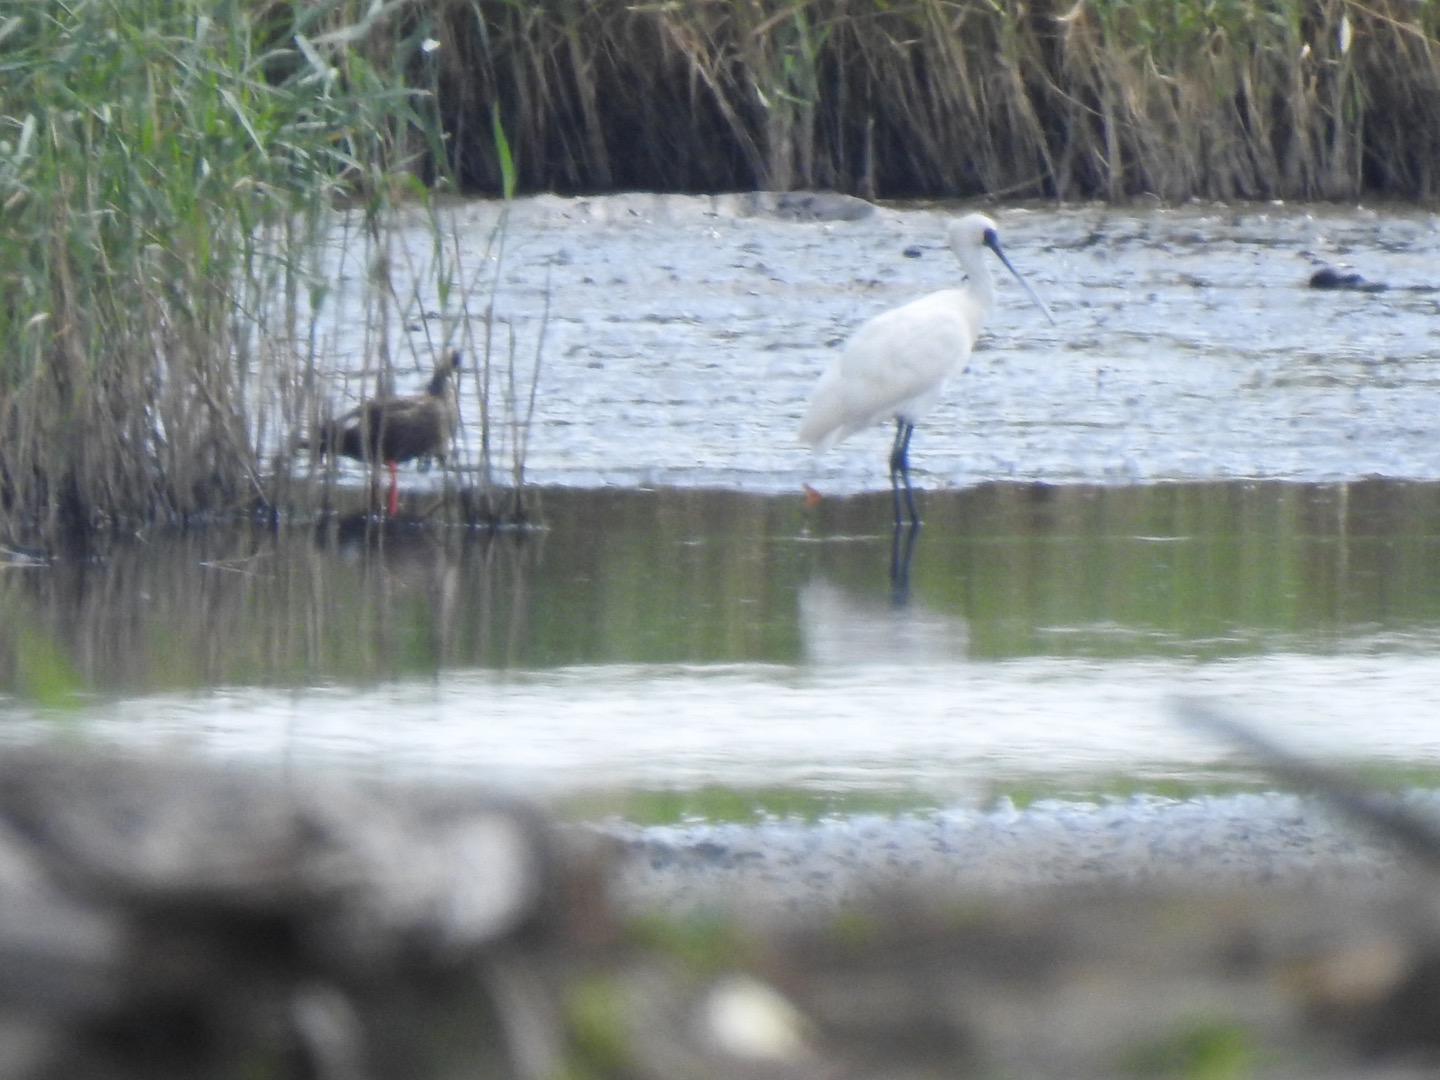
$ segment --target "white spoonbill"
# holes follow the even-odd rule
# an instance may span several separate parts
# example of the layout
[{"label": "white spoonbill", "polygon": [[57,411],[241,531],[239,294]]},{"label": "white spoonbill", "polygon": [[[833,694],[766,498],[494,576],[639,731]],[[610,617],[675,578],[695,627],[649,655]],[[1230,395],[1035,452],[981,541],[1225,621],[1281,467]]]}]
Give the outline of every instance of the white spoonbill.
[{"label": "white spoonbill", "polygon": [[912,525],[919,521],[910,484],[907,449],[915,426],[939,401],[950,378],[964,366],[994,304],[994,284],[981,248],[990,248],[1053,323],[1049,310],[1002,252],[994,222],[984,214],[972,213],[947,224],[947,238],[969,281],[962,287],[937,291],[873,317],[856,331],[819,383],[800,427],[800,438],[821,454],[850,435],[891,417],[896,420],[896,433],[889,461],[896,526],[901,524],[901,487]]}]

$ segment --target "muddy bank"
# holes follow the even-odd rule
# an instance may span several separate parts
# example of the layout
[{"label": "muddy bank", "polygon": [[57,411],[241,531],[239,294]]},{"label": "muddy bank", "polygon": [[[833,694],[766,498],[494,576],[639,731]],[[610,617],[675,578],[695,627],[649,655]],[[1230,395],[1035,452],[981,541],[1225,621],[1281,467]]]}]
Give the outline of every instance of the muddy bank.
[{"label": "muddy bank", "polygon": [[[1014,882],[981,893],[911,876],[902,857],[891,859],[872,897],[803,908],[803,919],[752,907],[745,916],[686,920],[667,905],[617,908],[607,891],[615,849],[478,790],[356,783],[318,772],[301,778],[69,752],[8,755],[0,771],[0,1064],[8,1077],[403,1077],[489,1076],[535,1080],[562,1072],[599,1078],[911,1076],[1062,1077],[1190,1074],[1220,1059],[1230,1076],[1415,1076],[1436,1063],[1435,969],[1440,968],[1440,924],[1418,881],[1395,874],[1357,886],[1318,876],[1305,885],[1212,878],[1206,888],[1178,891],[1097,875],[1086,890],[1068,873],[1047,889]],[[1170,863],[1179,850],[1154,851],[1140,838],[1110,869]],[[955,865],[967,852],[934,850],[931,858]],[[882,831],[870,839],[871,857],[887,848]]]},{"label": "muddy bank", "polygon": [[[1145,795],[1099,802],[1049,800],[1019,810],[1006,799],[989,810],[954,808],[931,814],[834,816],[814,822],[777,820],[757,825],[699,823],[641,828],[616,823],[603,829],[626,844],[620,893],[634,906],[680,913],[722,912],[733,918],[765,912],[828,910],[866,903],[900,884],[945,895],[1000,897],[1077,885],[1108,888],[1239,889],[1259,884],[1296,889],[1321,882],[1325,888],[1351,888],[1407,882],[1416,863],[1395,840],[1358,828],[1320,800],[1280,792],[1183,799]],[[1418,815],[1440,816],[1440,797],[1416,793],[1405,804]]]}]

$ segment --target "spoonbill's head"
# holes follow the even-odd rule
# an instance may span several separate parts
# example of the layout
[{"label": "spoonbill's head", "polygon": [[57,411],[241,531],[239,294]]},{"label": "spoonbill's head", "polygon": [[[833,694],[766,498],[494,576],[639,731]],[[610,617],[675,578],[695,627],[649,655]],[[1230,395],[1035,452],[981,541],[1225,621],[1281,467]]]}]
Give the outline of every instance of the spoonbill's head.
[{"label": "spoonbill's head", "polygon": [[987,248],[994,253],[1022,286],[1033,301],[1053,324],[1055,319],[1044,302],[1009,260],[1001,246],[995,221],[982,213],[972,213],[950,222],[947,228],[947,236],[952,249],[968,271],[977,258],[981,248]]},{"label": "spoonbill's head", "polygon": [[951,221],[947,224],[947,237],[952,248],[959,255],[961,251],[973,252],[982,247],[987,247],[999,254],[999,244],[997,226],[993,219],[982,213],[972,213]]}]

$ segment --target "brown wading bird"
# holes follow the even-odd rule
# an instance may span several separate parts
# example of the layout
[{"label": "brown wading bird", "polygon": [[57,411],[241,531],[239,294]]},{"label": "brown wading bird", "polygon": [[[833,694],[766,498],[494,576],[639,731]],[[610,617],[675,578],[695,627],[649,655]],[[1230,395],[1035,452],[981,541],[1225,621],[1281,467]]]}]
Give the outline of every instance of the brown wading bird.
[{"label": "brown wading bird", "polygon": [[340,417],[322,422],[313,445],[320,455],[337,454],[364,462],[384,463],[389,471],[390,483],[387,505],[388,517],[398,513],[397,463],[432,457],[444,463],[460,417],[451,378],[461,365],[461,353],[455,350],[446,361],[438,365],[424,392],[413,395],[389,395],[370,398]]}]

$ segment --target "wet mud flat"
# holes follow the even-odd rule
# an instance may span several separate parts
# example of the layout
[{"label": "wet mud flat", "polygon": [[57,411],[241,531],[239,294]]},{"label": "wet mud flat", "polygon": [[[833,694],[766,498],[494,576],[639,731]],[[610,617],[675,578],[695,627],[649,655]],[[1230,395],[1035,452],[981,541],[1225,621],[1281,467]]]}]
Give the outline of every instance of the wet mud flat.
[{"label": "wet mud flat", "polygon": [[[367,783],[316,773],[287,780],[238,769],[68,752],[13,753],[0,762],[0,1064],[8,1077],[545,1077],[563,1074],[609,1077],[1165,1076],[1388,1077],[1433,1075],[1440,1049],[1440,922],[1434,879],[1388,855],[1322,852],[1304,876],[1227,874],[1219,845],[1183,858],[1204,882],[1151,873],[1145,885],[1116,878],[1147,863],[1161,872],[1176,849],[1110,853],[1088,882],[1009,882],[988,891],[949,887],[911,875],[900,852],[867,897],[693,916],[616,895],[625,845],[476,790]],[[1295,845],[1307,806],[1277,807]],[[1325,866],[1337,857],[1351,872],[1331,877]]]},{"label": "wet mud flat", "polygon": [[[1439,307],[1440,218],[1411,206],[1196,205],[1177,208],[1037,205],[982,207],[996,219],[1006,252],[1055,313],[1051,326],[1003,271],[996,309],[971,363],[916,434],[912,463],[920,488],[956,488],[984,482],[1112,483],[1259,478],[1320,482],[1375,477],[1440,478],[1440,452],[1428,435],[1438,390],[1428,344]],[[961,272],[943,239],[944,220],[973,207],[880,207],[854,218],[737,195],[702,197],[631,194],[594,198],[537,197],[516,202],[506,220],[507,255],[495,271],[494,317],[513,348],[523,383],[539,354],[537,403],[527,446],[526,476],[537,483],[579,487],[670,485],[774,493],[812,482],[828,494],[882,489],[889,434],[883,427],[856,436],[816,463],[795,434],[816,379],[851,333],[870,316],[961,280]],[[495,204],[469,201],[451,210],[460,260],[480,263],[501,211]],[[341,352],[363,356],[357,317],[336,330]],[[409,243],[422,266],[431,240],[418,225]],[[1339,288],[1310,287],[1325,272]]]},{"label": "wet mud flat", "polygon": [[[985,809],[952,808],[924,814],[830,816],[817,821],[775,820],[760,825],[723,823],[641,827],[617,824],[604,828],[626,846],[619,893],[635,905],[692,914],[720,912],[739,918],[759,912],[832,910],[865,903],[899,883],[944,895],[1010,897],[1058,887],[1169,888],[1266,885],[1287,888],[1323,883],[1344,888],[1402,879],[1414,865],[1411,855],[1398,843],[1355,826],[1322,800],[1289,793],[1267,792],[1179,799],[1147,795],[1101,801],[1045,800],[1020,810],[1008,802]],[[1411,813],[1440,821],[1440,795],[1416,792],[1405,805]]]}]

